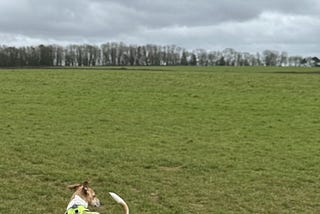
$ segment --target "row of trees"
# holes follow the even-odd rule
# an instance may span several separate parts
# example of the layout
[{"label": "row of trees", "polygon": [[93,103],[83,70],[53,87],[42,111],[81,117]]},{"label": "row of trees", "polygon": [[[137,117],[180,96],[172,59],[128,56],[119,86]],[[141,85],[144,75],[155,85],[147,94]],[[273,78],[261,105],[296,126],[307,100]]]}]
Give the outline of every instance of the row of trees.
[{"label": "row of trees", "polygon": [[162,65],[184,65],[217,66],[311,66],[316,65],[311,57],[305,58],[298,56],[290,56],[285,52],[280,53],[276,51],[266,50],[261,53],[252,54],[245,52],[239,52],[233,49],[229,48],[222,51],[209,51],[202,49],[188,51],[175,45],[164,46],[154,45],[127,45],[123,43],[107,43],[99,46],[93,45],[70,45],[65,47],[57,45],[45,45],[22,47],[16,47],[0,46],[0,66],[5,67],[32,66],[124,66],[146,66],[153,65],[157,66]]}]

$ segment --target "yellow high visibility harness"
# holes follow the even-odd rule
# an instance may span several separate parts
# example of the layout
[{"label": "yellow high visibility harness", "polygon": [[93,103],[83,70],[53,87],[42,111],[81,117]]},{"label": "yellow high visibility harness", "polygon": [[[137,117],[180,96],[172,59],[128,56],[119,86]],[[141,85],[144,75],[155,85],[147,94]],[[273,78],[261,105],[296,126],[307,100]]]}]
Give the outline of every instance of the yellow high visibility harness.
[{"label": "yellow high visibility harness", "polygon": [[67,214],[100,214],[97,212],[91,212],[86,208],[83,206],[79,205],[75,205],[69,209],[64,213]]}]

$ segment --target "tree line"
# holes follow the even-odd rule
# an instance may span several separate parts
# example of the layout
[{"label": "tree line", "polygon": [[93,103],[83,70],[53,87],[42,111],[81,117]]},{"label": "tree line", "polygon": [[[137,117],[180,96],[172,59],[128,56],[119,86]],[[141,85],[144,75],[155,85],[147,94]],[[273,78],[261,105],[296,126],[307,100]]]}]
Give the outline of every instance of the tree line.
[{"label": "tree line", "polygon": [[177,65],[206,66],[315,66],[319,65],[319,59],[316,57],[310,57],[304,58],[300,56],[289,56],[288,53],[269,50],[254,54],[245,52],[240,52],[230,48],[225,49],[222,51],[210,51],[202,49],[198,49],[190,51],[175,45],[168,45],[164,46],[148,44],[149,45],[127,45],[123,43],[112,42],[99,45],[70,45],[66,46],[54,45],[46,45],[19,47],[12,47],[4,45],[0,46],[0,67],[48,66],[70,66],[74,67],[89,66],[173,66]]}]

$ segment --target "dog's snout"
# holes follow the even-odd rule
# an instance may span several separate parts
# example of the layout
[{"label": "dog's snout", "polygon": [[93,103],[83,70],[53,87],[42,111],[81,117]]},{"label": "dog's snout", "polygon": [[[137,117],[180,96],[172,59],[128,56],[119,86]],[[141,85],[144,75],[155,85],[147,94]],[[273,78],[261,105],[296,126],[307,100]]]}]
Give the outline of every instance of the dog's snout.
[{"label": "dog's snout", "polygon": [[100,200],[99,199],[95,199],[93,202],[93,205],[96,207],[100,207],[101,205]]}]

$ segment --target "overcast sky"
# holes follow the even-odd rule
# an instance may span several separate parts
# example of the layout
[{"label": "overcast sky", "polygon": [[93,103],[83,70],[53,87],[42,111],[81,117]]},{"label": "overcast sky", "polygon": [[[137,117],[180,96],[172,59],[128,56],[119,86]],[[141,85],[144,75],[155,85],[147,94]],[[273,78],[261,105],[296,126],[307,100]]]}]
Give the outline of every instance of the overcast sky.
[{"label": "overcast sky", "polygon": [[183,0],[0,0],[0,43],[8,45],[19,45],[57,44],[84,43],[99,44],[111,41],[122,41],[128,44],[174,44],[189,49],[203,48],[210,50],[222,50],[226,48],[233,48],[239,51],[247,51],[253,53],[267,49],[282,51],[286,51],[291,55],[320,56],[320,0],[314,0]]}]

